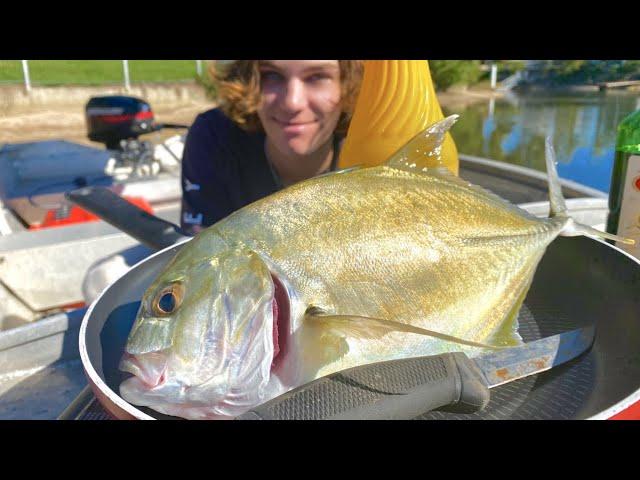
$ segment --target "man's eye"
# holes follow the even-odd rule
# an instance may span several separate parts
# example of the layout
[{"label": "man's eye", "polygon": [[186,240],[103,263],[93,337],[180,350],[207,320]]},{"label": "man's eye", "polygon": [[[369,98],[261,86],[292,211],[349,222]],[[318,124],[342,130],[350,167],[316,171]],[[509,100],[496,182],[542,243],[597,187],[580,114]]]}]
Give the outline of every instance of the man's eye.
[{"label": "man's eye", "polygon": [[320,74],[315,74],[308,77],[308,81],[309,80],[312,82],[317,82],[319,81],[331,79],[331,76],[327,74],[323,74],[319,73]]}]

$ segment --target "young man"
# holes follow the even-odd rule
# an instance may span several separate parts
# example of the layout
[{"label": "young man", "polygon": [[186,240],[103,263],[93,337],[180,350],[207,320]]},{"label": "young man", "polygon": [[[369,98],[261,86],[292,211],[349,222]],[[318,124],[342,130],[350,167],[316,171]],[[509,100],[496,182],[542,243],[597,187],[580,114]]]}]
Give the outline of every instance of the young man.
[{"label": "young man", "polygon": [[244,60],[232,62],[222,74],[215,74],[219,89],[220,107],[200,114],[191,126],[186,142],[182,165],[182,201],[181,226],[186,233],[194,234],[242,207],[291,184],[335,169],[341,142],[344,138],[355,102],[362,74],[362,62],[351,60]]}]

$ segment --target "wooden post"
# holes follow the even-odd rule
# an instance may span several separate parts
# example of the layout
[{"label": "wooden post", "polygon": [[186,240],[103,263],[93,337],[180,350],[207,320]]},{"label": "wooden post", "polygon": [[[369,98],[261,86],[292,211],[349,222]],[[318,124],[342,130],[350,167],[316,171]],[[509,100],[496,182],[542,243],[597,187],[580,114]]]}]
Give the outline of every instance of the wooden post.
[{"label": "wooden post", "polygon": [[202,77],[202,61],[200,60],[196,60],[196,67],[197,73],[199,77]]},{"label": "wooden post", "polygon": [[124,80],[124,86],[127,93],[130,89],[130,80],[129,75],[128,60],[122,60],[123,64]]},{"label": "wooden post", "polygon": [[495,90],[497,82],[497,65],[494,63],[492,63],[491,68],[491,89]]},{"label": "wooden post", "polygon": [[0,207],[0,236],[8,235],[12,233],[12,230],[5,217],[5,215],[3,211],[2,212],[2,207]]},{"label": "wooden post", "polygon": [[26,91],[29,92],[27,93],[31,92],[31,85],[28,66],[28,62],[29,61],[25,60],[20,61],[22,62],[23,73]]}]

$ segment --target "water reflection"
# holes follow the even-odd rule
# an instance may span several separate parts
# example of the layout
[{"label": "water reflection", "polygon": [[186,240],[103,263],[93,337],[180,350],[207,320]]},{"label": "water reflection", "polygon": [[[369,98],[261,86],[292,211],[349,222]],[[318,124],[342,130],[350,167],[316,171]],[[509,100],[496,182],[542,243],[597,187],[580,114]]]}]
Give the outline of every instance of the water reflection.
[{"label": "water reflection", "polygon": [[589,93],[553,95],[544,94],[508,95],[503,98],[489,100],[485,103],[471,105],[461,110],[443,108],[446,115],[458,112],[462,116],[452,130],[452,134],[461,153],[489,158],[544,171],[544,143],[546,135],[552,136],[558,160],[558,171],[561,177],[573,180],[608,193],[613,160],[617,126],[624,117],[640,107],[640,94],[617,91],[602,93],[597,92]]}]

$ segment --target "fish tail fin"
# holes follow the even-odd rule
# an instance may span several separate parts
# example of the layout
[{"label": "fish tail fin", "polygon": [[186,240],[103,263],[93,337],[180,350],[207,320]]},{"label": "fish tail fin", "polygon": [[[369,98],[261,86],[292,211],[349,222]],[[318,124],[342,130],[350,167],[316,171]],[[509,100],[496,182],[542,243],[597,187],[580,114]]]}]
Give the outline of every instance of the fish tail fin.
[{"label": "fish tail fin", "polygon": [[550,211],[549,218],[556,218],[567,219],[563,229],[560,233],[561,236],[580,236],[584,235],[604,239],[616,241],[631,245],[635,244],[634,240],[623,237],[598,230],[584,224],[579,223],[569,216],[565,200],[562,194],[562,189],[556,167],[556,158],[551,138],[547,136],[545,144],[546,163],[549,185]]}]

